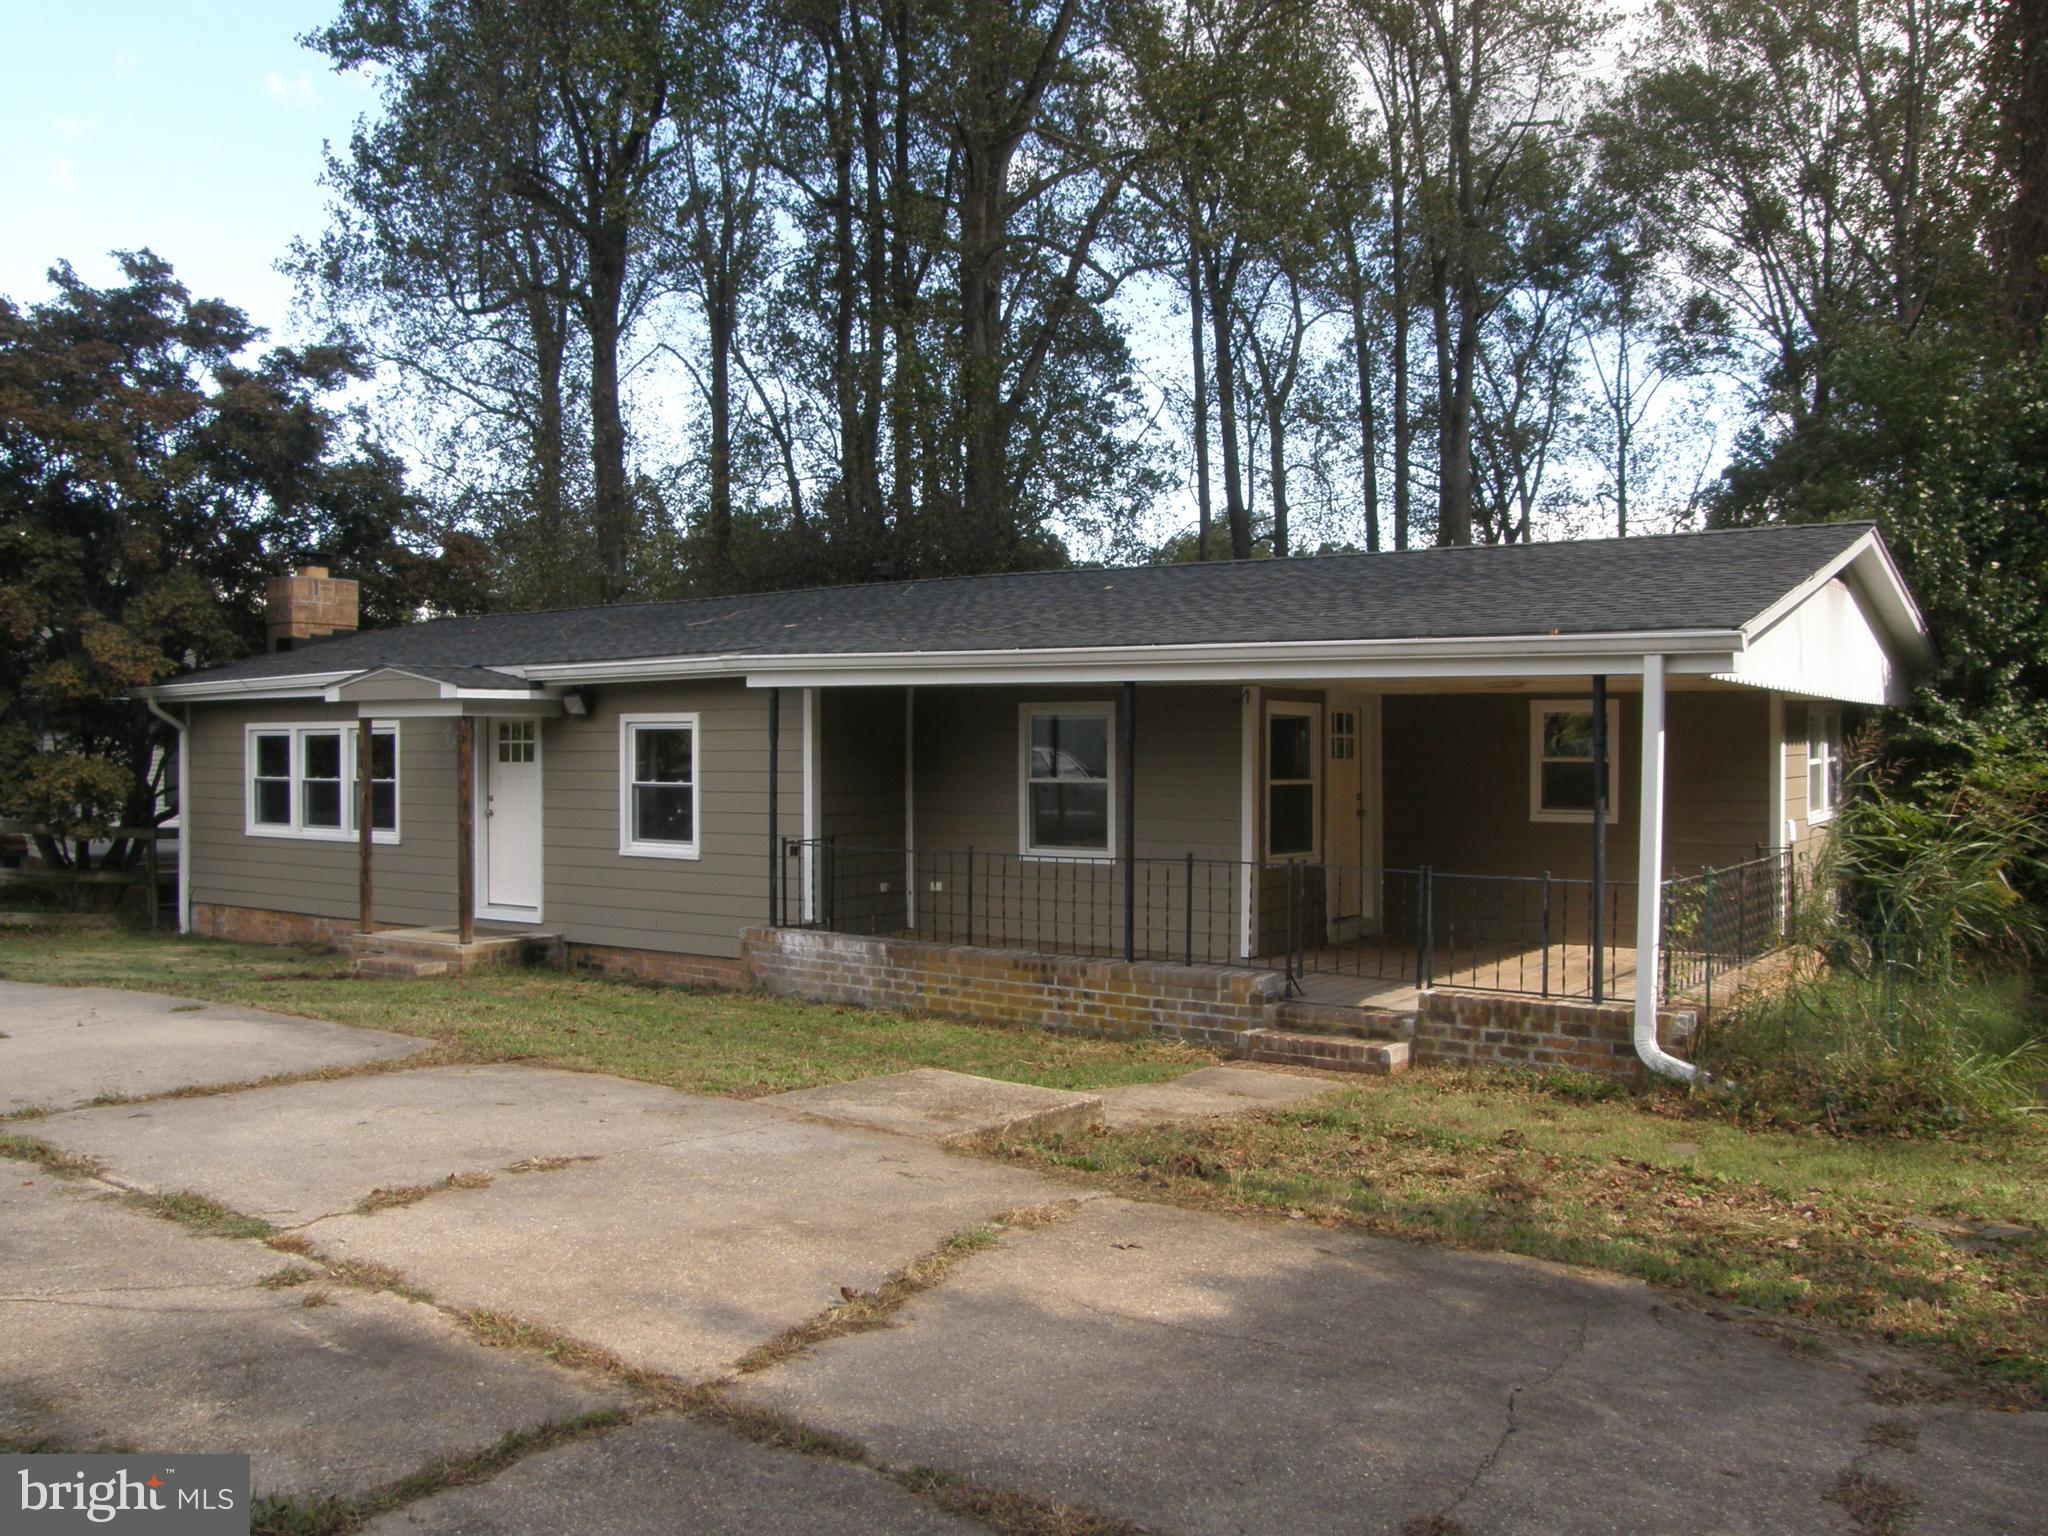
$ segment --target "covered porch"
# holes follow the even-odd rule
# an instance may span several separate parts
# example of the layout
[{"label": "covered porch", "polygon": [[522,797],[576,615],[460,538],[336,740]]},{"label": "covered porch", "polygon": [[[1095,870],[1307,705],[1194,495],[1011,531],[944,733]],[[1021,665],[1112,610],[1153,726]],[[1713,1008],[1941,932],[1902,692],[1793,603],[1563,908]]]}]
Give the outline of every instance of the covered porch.
[{"label": "covered porch", "polygon": [[1597,1004],[1646,1003],[1693,998],[1782,945],[1810,818],[1790,786],[1807,775],[1805,703],[1771,690],[1668,665],[1658,656],[1635,658],[1635,671],[1330,680],[1313,676],[1253,683],[863,685],[795,690],[778,742],[804,765],[800,815],[771,834],[772,922],[778,926],[1000,951],[1278,973],[1292,1000],[1381,1014],[1408,1014],[1428,988],[1456,988]]}]

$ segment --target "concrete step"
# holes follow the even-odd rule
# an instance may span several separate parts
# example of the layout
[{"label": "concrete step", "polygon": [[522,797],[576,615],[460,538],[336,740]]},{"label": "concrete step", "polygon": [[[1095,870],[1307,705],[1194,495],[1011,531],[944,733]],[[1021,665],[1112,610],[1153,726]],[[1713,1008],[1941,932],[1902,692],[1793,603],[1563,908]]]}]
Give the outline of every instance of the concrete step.
[{"label": "concrete step", "polygon": [[1250,1031],[1250,1057],[1253,1061],[1387,1076],[1408,1070],[1411,1048],[1406,1040],[1312,1033],[1292,1028]]},{"label": "concrete step", "polygon": [[447,960],[417,959],[375,954],[366,954],[357,956],[352,968],[353,975],[359,978],[416,979],[448,975],[453,968]]},{"label": "concrete step", "polygon": [[364,959],[378,958],[443,965],[445,969],[464,970],[492,966],[520,966],[546,960],[556,938],[551,934],[479,933],[469,944],[461,944],[452,931],[421,929],[386,929],[367,934],[350,934],[347,945],[352,953]]},{"label": "concrete step", "polygon": [[1366,1039],[1412,1039],[1416,1025],[1415,1011],[1323,1004],[1299,1000],[1290,1000],[1280,1005],[1275,1014],[1277,1027],[1301,1032]]}]

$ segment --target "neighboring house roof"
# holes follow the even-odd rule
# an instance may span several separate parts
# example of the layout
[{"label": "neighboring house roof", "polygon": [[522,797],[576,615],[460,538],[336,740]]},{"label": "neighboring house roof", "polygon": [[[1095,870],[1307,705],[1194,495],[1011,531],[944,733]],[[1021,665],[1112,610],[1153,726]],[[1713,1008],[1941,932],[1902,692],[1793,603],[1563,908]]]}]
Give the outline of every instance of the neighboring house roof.
[{"label": "neighboring house roof", "polygon": [[1902,655],[1925,650],[1925,631],[1871,524],[1844,523],[1502,546],[917,580],[679,601],[446,619],[332,639],[178,679],[157,692],[190,698],[321,682],[384,667],[479,687],[478,668],[513,679],[560,683],[712,672],[755,674],[802,659],[824,665],[881,657],[906,672],[976,657],[1065,654],[1429,645],[1470,640],[1482,651],[1527,642],[1653,636],[1710,637],[1717,650],[1837,574],[1850,574]]}]

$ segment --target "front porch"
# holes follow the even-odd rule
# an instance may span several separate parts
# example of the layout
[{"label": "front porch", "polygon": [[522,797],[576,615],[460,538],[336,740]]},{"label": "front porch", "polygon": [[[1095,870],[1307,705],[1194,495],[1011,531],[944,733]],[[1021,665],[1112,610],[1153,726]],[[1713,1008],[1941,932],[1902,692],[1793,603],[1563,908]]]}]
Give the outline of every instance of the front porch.
[{"label": "front porch", "polygon": [[[1572,1007],[1633,1017],[1639,1038],[1663,1007],[1710,1003],[1717,981],[1783,946],[1809,825],[1800,825],[1806,765],[1782,695],[1710,676],[1667,673],[1654,655],[1619,676],[1508,675],[1223,685],[808,687],[799,692],[795,742],[804,787],[796,825],[771,827],[770,912],[773,926],[999,957],[1120,962],[1171,993],[1192,970],[1228,969],[1272,977],[1292,1015],[1276,1024],[1334,1037],[1410,1038],[1432,994],[1524,999],[1533,1017]],[[1089,969],[1061,967],[1083,1020]]]}]

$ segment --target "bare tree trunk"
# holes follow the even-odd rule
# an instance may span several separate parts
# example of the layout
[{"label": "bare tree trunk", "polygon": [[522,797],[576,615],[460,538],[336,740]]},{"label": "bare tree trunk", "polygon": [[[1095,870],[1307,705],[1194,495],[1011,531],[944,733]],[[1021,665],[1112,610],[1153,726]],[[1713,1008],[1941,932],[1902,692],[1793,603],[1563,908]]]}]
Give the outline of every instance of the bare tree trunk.
[{"label": "bare tree trunk", "polygon": [[1211,251],[1202,260],[1214,346],[1217,403],[1219,412],[1219,435],[1223,451],[1226,511],[1233,559],[1248,559],[1252,554],[1252,540],[1240,462],[1237,415],[1237,385],[1231,341],[1229,319],[1241,258],[1235,254],[1223,262]]},{"label": "bare tree trunk", "polygon": [[1366,292],[1354,225],[1346,218],[1342,243],[1344,250],[1356,369],[1366,541],[1368,552],[1377,553],[1381,548],[1378,470],[1376,454],[1377,428],[1365,312]]},{"label": "bare tree trunk", "polygon": [[1204,341],[1204,317],[1199,257],[1191,229],[1187,278],[1191,325],[1192,418],[1195,452],[1198,538],[1196,560],[1208,560],[1212,521],[1208,386]]},{"label": "bare tree trunk", "polygon": [[619,354],[622,304],[629,238],[625,227],[614,224],[601,228],[590,242],[585,324],[590,347],[594,518],[600,571],[600,597],[603,602],[621,601],[628,591],[628,557],[632,526],[625,471],[625,428],[620,397]]}]

